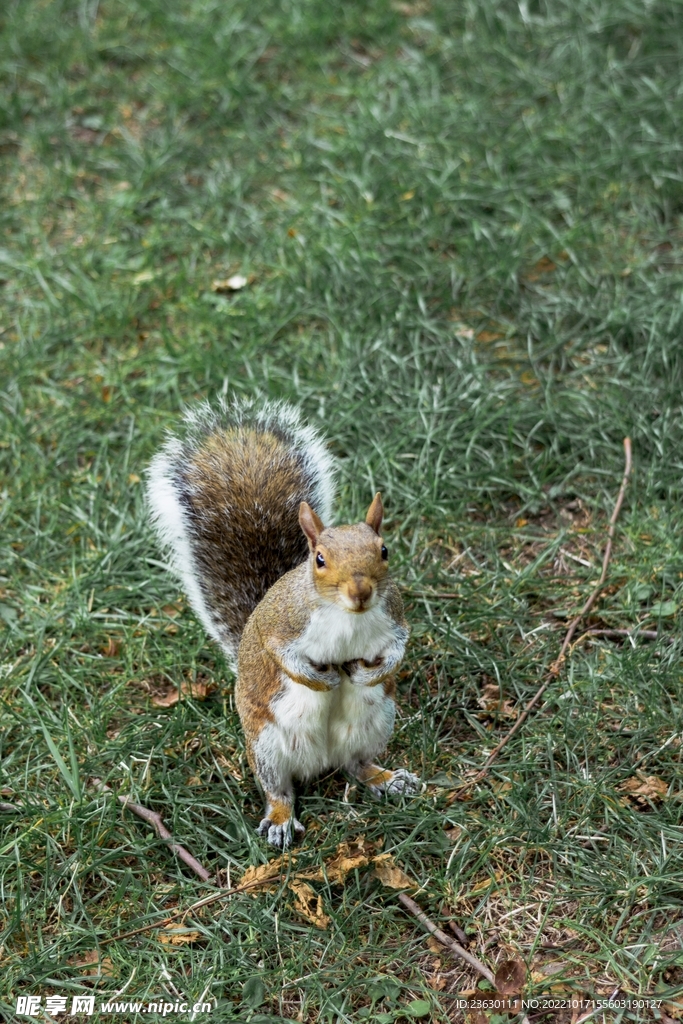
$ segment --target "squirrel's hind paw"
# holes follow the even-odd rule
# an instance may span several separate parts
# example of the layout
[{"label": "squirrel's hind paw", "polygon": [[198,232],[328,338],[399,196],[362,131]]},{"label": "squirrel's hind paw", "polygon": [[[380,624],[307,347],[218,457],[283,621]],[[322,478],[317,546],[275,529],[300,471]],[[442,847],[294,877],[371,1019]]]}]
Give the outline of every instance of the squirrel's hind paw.
[{"label": "squirrel's hind paw", "polygon": [[284,850],[291,846],[293,837],[300,838],[305,834],[305,828],[294,816],[281,824],[275,824],[268,818],[262,819],[256,831],[259,836],[263,838],[267,838],[268,843],[276,848]]},{"label": "squirrel's hind paw", "polygon": [[398,769],[385,773],[388,777],[384,779],[377,785],[368,784],[373,795],[378,796],[385,794],[393,796],[402,795],[409,796],[418,792],[421,788],[421,784],[419,778],[414,774],[404,769]]}]

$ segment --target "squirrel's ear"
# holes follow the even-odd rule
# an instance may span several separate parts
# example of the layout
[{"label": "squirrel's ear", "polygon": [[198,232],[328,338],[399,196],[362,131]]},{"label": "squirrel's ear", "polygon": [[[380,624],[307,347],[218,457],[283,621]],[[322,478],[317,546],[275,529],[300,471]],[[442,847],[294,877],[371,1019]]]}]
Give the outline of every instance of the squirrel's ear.
[{"label": "squirrel's ear", "polygon": [[299,522],[302,529],[308,540],[310,550],[313,551],[318,541],[318,537],[324,531],[324,526],[320,518],[310,506],[305,502],[301,502],[299,508]]},{"label": "squirrel's ear", "polygon": [[377,492],[368,510],[365,522],[379,535],[384,513],[383,505],[380,492]]}]

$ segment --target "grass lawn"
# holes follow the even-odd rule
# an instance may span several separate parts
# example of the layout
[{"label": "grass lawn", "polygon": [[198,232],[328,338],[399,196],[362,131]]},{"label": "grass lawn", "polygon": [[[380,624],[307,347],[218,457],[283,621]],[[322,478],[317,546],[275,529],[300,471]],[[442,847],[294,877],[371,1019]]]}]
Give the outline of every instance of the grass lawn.
[{"label": "grass lawn", "polygon": [[[298,804],[307,832],[295,869],[328,865],[343,841],[385,852],[417,884],[412,897],[441,926],[452,916],[469,937],[469,949],[491,967],[513,957],[527,963],[529,995],[657,997],[662,1007],[606,1012],[605,1020],[683,1019],[683,812],[681,622],[683,588],[683,7],[680,0],[372,0],[6,0],[0,15],[0,614],[1,678],[0,1005],[9,1021],[25,995],[60,996],[97,994],[95,1013],[56,1020],[133,1021],[98,1009],[105,998],[210,1002],[218,1008],[196,1020],[343,1022],[465,1021],[453,995],[477,989],[478,975],[427,937],[369,868],[311,884],[327,922],[285,885],[226,898],[188,918],[180,938],[156,930],[104,942],[210,893],[142,820],[122,811],[115,792],[160,811],[175,836],[227,886],[273,855],[255,835],[262,800],[246,764],[230,672],[165,570],[146,518],[142,479],[147,462],[186,403],[224,393],[288,398],[325,431],[340,465],[339,522],[361,517],[376,488],[385,496],[393,571],[404,592],[413,634],[400,680],[400,716],[386,763],[418,771],[428,787],[414,800],[377,804],[337,774],[304,786]],[[595,628],[659,630],[660,640],[583,637],[529,719],[466,800],[454,786],[483,764],[556,658],[567,625],[598,579],[607,523],[621,479],[624,436],[633,440],[634,473],[617,529],[608,585],[585,624]],[[183,683],[206,683],[208,696],[159,707]],[[576,1022],[579,1012],[536,1009],[528,1021]],[[248,282],[235,292],[219,285],[237,273]]]}]

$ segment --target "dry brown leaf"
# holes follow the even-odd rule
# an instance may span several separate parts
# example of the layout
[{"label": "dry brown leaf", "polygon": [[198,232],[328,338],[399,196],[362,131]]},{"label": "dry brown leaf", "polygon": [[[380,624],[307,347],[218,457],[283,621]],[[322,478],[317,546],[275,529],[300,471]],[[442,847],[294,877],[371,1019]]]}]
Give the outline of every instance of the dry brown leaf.
[{"label": "dry brown leaf", "polygon": [[[339,844],[334,856],[325,862],[325,872],[330,883],[343,885],[347,874],[351,871],[368,866],[371,856],[375,848],[372,844],[367,843],[364,837],[360,837],[356,841],[351,843],[343,842]],[[322,871],[320,871],[320,880],[323,880]]]},{"label": "dry brown leaf", "polygon": [[413,880],[399,867],[393,863],[393,857],[388,854],[384,854],[374,859],[374,875],[385,886],[395,889],[414,889],[418,888],[417,883]]},{"label": "dry brown leaf", "polygon": [[556,268],[556,264],[547,256],[543,256],[535,265],[531,271],[526,276],[528,281],[534,281],[539,279],[542,275],[553,272]]},{"label": "dry brown leaf", "polygon": [[75,967],[82,967],[99,963],[99,954],[97,950],[93,949],[85,952],[78,959],[70,959],[66,962]]},{"label": "dry brown leaf", "polygon": [[666,798],[668,791],[668,785],[661,779],[653,775],[648,776],[638,772],[635,776],[627,780],[619,786],[619,790],[627,795],[621,802],[627,804],[629,798],[639,806],[645,807],[652,803],[658,803]]},{"label": "dry brown leaf", "polygon": [[167,708],[176,704],[180,699],[180,693],[176,688],[175,690],[169,691],[163,695],[155,697],[151,700],[154,706],[162,708]]},{"label": "dry brown leaf", "polygon": [[174,706],[183,696],[189,696],[198,701],[204,701],[216,688],[216,684],[212,682],[206,682],[199,680],[193,681],[182,681],[179,691],[177,687],[168,691],[164,694],[152,698],[152,704],[158,707],[165,708]]},{"label": "dry brown leaf", "polygon": [[201,934],[199,931],[190,929],[180,926],[170,926],[159,930],[158,937],[162,943],[175,946],[193,943],[199,939]]},{"label": "dry brown leaf", "polygon": [[104,976],[113,976],[114,974],[113,962],[111,958],[104,956],[100,963],[100,973]]},{"label": "dry brown leaf", "polygon": [[479,706],[486,712],[500,717],[517,718],[519,714],[518,710],[512,706],[509,699],[504,699],[498,684],[494,683],[486,683],[482,689],[481,695],[478,699]]},{"label": "dry brown leaf", "polygon": [[665,1002],[662,1007],[669,1017],[677,1021],[683,1020],[683,1001],[676,1002],[670,1001],[672,1002]]},{"label": "dry brown leaf", "polygon": [[[320,868],[292,874],[287,881],[287,886],[295,896],[295,908],[298,913],[316,927],[323,930],[329,926],[330,918],[324,913],[322,899],[302,877],[324,880]],[[248,867],[242,877],[240,885],[248,884],[254,893],[262,886],[269,889],[275,889],[280,882],[272,877],[284,874],[297,855],[283,855],[273,859],[267,864]]]},{"label": "dry brown leaf", "polygon": [[317,928],[323,930],[328,929],[331,919],[323,911],[323,904],[322,897],[315,893],[309,884],[294,878],[289,881],[288,886],[295,896],[294,907],[299,914]]},{"label": "dry brown leaf", "polygon": [[470,1010],[467,1015],[467,1020],[468,1024],[489,1024],[489,1016],[481,1010],[476,1009],[474,1010]]},{"label": "dry brown leaf", "polygon": [[206,682],[202,680],[187,681],[180,685],[183,695],[190,695],[194,700],[203,701],[216,689],[216,684],[210,681]]},{"label": "dry brown leaf", "polygon": [[504,877],[504,873],[503,870],[499,869],[494,872],[494,878],[487,878],[476,884],[470,891],[471,896],[482,892],[488,888],[492,887]]},{"label": "dry brown leaf", "polygon": [[521,992],[526,980],[526,966],[519,960],[512,959],[504,962],[499,966],[495,974],[494,980],[497,991],[503,996],[517,995]]},{"label": "dry brown leaf", "polygon": [[106,645],[102,649],[102,654],[106,657],[117,657],[119,650],[119,643],[113,638],[108,636]]},{"label": "dry brown leaf", "polygon": [[68,960],[68,963],[75,968],[79,969],[83,975],[92,976],[113,976],[113,964],[110,957],[105,957],[100,961],[98,950],[91,950],[82,954],[80,958]]},{"label": "dry brown leaf", "polygon": [[342,842],[338,845],[334,855],[325,862],[325,868],[319,867],[308,868],[297,872],[297,877],[315,881],[328,881],[333,884],[344,884],[348,873],[358,868],[366,867],[372,861],[390,856],[386,854],[373,855],[377,845],[367,841],[363,835],[352,842]]},{"label": "dry brown leaf", "polygon": [[247,867],[240,881],[241,885],[249,885],[254,891],[261,885],[275,885],[278,883],[272,881],[272,876],[279,875],[285,873],[287,869],[287,864],[294,858],[282,856],[279,856],[264,865],[256,865]]}]

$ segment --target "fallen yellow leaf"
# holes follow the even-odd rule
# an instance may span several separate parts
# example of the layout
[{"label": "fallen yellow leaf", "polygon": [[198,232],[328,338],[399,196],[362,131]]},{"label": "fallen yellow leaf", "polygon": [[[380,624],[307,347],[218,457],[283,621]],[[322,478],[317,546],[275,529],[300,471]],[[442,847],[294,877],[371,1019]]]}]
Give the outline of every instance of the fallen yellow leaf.
[{"label": "fallen yellow leaf", "polygon": [[288,884],[288,888],[292,891],[295,897],[294,907],[298,913],[317,928],[323,930],[328,929],[331,919],[323,911],[323,904],[322,897],[316,893],[308,883],[295,879],[291,879]]},{"label": "fallen yellow leaf", "polygon": [[648,776],[638,772],[635,777],[630,778],[620,785],[619,790],[624,793],[639,806],[646,806],[650,803],[658,803],[665,799],[668,793],[668,784],[663,780],[653,775]]},{"label": "fallen yellow leaf", "polygon": [[399,867],[393,863],[393,856],[386,854],[375,858],[374,862],[375,866],[374,873],[381,883],[386,886],[395,889],[413,889],[418,888],[417,883],[413,880]]},{"label": "fallen yellow leaf", "polygon": [[294,858],[287,858],[282,855],[273,859],[266,864],[250,866],[246,869],[241,879],[241,885],[250,885],[251,889],[255,889],[262,885],[276,885],[277,883],[272,880],[272,876],[286,873],[288,861]]},{"label": "fallen yellow leaf", "polygon": [[201,933],[197,930],[193,930],[180,926],[170,926],[159,930],[158,937],[162,943],[175,946],[196,942],[200,937]]},{"label": "fallen yellow leaf", "polygon": [[470,891],[470,894],[477,894],[493,886],[504,877],[504,873],[502,870],[496,870],[493,878],[489,877],[476,884]]},{"label": "fallen yellow leaf", "polygon": [[[361,837],[353,843],[342,842],[338,845],[335,856],[325,861],[325,873],[329,881],[334,884],[344,884],[346,876],[350,871],[365,867],[370,863],[370,857],[374,849],[374,845],[366,843],[365,837]],[[323,872],[319,870],[319,878],[323,881]]]}]

